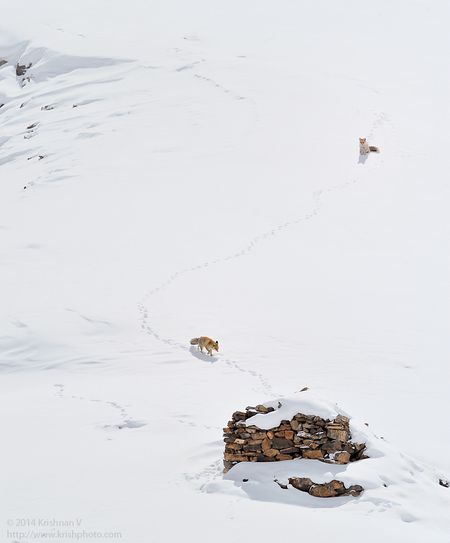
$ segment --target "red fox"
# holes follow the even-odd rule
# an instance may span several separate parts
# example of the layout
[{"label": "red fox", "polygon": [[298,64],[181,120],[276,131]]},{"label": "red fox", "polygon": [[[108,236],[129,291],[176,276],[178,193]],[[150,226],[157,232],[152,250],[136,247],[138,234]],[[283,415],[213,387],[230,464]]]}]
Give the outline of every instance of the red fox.
[{"label": "red fox", "polygon": [[359,138],[360,150],[360,154],[362,155],[367,154],[371,152],[375,152],[379,153],[380,151],[378,147],[374,146],[369,146],[368,142],[367,142],[366,138]]},{"label": "red fox", "polygon": [[193,345],[198,345],[199,351],[200,349],[202,353],[203,352],[203,348],[205,348],[210,356],[214,355],[213,354],[213,349],[217,351],[218,353],[219,349],[219,346],[218,341],[215,341],[208,337],[204,336],[200,337],[191,339],[190,344]]}]

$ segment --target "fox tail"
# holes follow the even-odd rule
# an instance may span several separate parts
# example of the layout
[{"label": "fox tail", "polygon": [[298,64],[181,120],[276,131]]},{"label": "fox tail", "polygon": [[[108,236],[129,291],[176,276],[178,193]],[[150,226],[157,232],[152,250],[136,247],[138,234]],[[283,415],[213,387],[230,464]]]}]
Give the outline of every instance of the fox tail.
[{"label": "fox tail", "polygon": [[193,338],[190,340],[190,344],[193,345],[198,345],[199,341],[199,338]]},{"label": "fox tail", "polygon": [[374,146],[369,146],[370,151],[373,152],[379,153],[380,151],[378,147]]}]

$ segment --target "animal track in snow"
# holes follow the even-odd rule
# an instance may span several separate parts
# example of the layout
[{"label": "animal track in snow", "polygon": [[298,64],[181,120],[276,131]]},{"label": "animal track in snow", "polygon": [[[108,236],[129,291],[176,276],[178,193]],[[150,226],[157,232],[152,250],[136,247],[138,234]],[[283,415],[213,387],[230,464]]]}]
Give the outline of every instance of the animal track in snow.
[{"label": "animal track in snow", "polygon": [[[241,249],[224,257],[219,258],[177,271],[168,277],[164,282],[150,290],[144,296],[142,302],[137,305],[140,313],[141,329],[162,343],[181,350],[188,351],[189,347],[185,344],[170,338],[164,337],[156,331],[155,327],[150,324],[150,318],[146,303],[150,298],[168,287],[181,276],[240,257],[250,254],[258,244],[290,228],[313,219],[319,214],[323,196],[328,194],[348,189],[359,181],[355,177],[344,182],[333,185],[325,189],[321,189],[314,192],[314,204],[310,211],[294,219],[282,223],[254,237]],[[252,376],[259,380],[265,395],[281,395],[274,392],[269,382],[261,373],[244,368],[236,361],[230,358],[220,356],[220,360],[232,369]],[[381,113],[374,120],[370,133],[371,135],[387,118],[386,114]],[[209,79],[195,74],[195,76],[208,80]]]},{"label": "animal track in snow", "polygon": [[204,424],[199,424],[190,420],[191,418],[189,415],[177,414],[174,415],[175,420],[181,424],[183,424],[187,425],[191,427],[199,428],[203,428],[208,430],[212,429],[217,430],[221,430],[221,427],[217,426],[213,426]]},{"label": "animal track in snow", "polygon": [[201,62],[205,62],[205,59],[200,59],[202,60],[195,61],[191,63],[183,65],[177,68],[176,69],[177,72],[179,72],[192,69],[197,65],[203,63]]},{"label": "animal track in snow", "polygon": [[222,460],[217,460],[209,464],[199,471],[191,473],[184,473],[184,477],[187,481],[196,486],[199,490],[203,492],[206,486],[210,483],[217,479],[222,477],[223,473],[223,467]]},{"label": "animal track in snow", "polygon": [[[69,397],[74,400],[86,401],[96,403],[100,403],[107,405],[116,410],[119,411],[122,421],[116,424],[107,424],[102,426],[103,430],[108,430],[112,429],[116,430],[127,429],[133,429],[140,428],[146,425],[146,421],[134,419],[131,417],[125,408],[116,402],[104,400],[87,398],[82,396],[72,395]],[[56,390],[56,395],[60,398],[65,398],[65,385],[57,383],[53,385]]]},{"label": "animal track in snow", "polygon": [[368,135],[368,140],[372,139],[377,128],[383,124],[387,122],[390,122],[390,119],[388,115],[383,112],[379,112],[381,113],[377,114],[372,126],[372,127]]},{"label": "animal track in snow", "polygon": [[64,394],[64,385],[62,384],[54,384],[54,386],[56,389],[56,393],[58,397],[62,398]]},{"label": "animal track in snow", "polygon": [[225,87],[214,80],[214,79],[203,76],[195,72],[194,77],[196,78],[206,82],[221,90],[221,91],[234,97],[235,99],[239,100],[243,100],[246,98],[245,97]]}]

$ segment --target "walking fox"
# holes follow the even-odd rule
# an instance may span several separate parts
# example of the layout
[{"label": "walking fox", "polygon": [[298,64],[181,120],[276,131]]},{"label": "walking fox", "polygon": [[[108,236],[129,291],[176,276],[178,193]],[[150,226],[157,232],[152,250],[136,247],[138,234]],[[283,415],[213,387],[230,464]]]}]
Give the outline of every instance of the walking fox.
[{"label": "walking fox", "polygon": [[380,151],[378,147],[374,146],[369,146],[368,142],[367,142],[366,138],[359,138],[360,149],[360,153],[361,155],[368,154],[371,152],[375,152],[379,153]]},{"label": "walking fox", "polygon": [[217,351],[218,353],[219,349],[219,346],[218,341],[215,341],[208,337],[204,336],[200,337],[191,339],[190,344],[193,345],[197,345],[200,351],[203,352],[203,348],[205,348],[210,356],[214,355],[213,354],[213,349]]}]

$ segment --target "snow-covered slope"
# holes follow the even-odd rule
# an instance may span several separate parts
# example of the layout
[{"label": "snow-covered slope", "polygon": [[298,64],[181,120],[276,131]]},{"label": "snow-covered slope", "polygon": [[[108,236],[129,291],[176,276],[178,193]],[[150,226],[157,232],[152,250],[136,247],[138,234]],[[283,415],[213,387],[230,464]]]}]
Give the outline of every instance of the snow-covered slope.
[{"label": "snow-covered slope", "polygon": [[[448,527],[447,519],[449,502],[447,488],[438,488],[437,483],[448,483],[437,472],[399,451],[382,436],[378,436],[368,429],[368,424],[351,417],[350,429],[353,442],[366,444],[365,454],[369,458],[343,465],[326,463],[321,461],[301,459],[271,463],[242,462],[233,467],[223,480],[214,480],[203,487],[208,492],[233,492],[237,495],[246,495],[252,499],[290,504],[313,508],[354,508],[355,498],[341,497],[324,501],[299,491],[288,484],[291,477],[307,477],[320,484],[336,479],[343,482],[345,486],[362,485],[365,491],[357,500],[360,510],[384,512],[386,516],[398,518],[407,523],[423,520],[445,531]],[[253,425],[268,430],[276,427],[284,420],[290,420],[298,413],[318,416],[332,420],[339,414],[347,416],[337,405],[319,398],[310,391],[302,391],[293,397],[266,403],[275,410],[267,414],[258,414],[246,420],[246,425]],[[423,501],[436,503],[432,510],[423,507]],[[436,500],[439,495],[442,501]]]},{"label": "snow-covered slope", "polygon": [[[6,531],[20,519],[81,520],[78,530],[120,533],[126,542],[233,541],[251,538],[269,542],[297,523],[303,535],[323,542],[344,532],[346,541],[448,541],[450,491],[436,482],[450,474],[450,432],[448,425],[450,278],[448,199],[449,142],[448,3],[441,0],[359,2],[179,1],[87,2],[0,2],[0,123],[0,239],[1,317],[0,342],[2,435],[0,508],[6,542],[21,538]],[[222,428],[235,409],[297,394],[303,386],[370,426],[381,454],[373,468],[355,465],[373,486],[364,496],[334,505],[303,496],[285,499],[267,471],[257,475],[259,486],[253,494],[235,484],[244,465],[222,475]],[[219,340],[220,352],[212,358],[198,354],[188,339],[203,334]],[[382,149],[363,162],[358,155],[359,135]],[[327,469],[312,460],[308,469]]]}]

